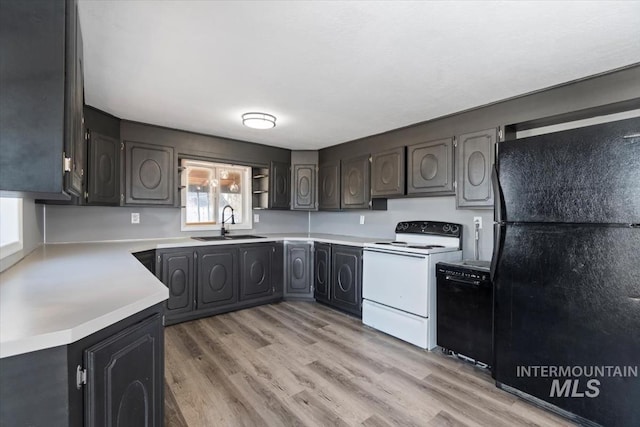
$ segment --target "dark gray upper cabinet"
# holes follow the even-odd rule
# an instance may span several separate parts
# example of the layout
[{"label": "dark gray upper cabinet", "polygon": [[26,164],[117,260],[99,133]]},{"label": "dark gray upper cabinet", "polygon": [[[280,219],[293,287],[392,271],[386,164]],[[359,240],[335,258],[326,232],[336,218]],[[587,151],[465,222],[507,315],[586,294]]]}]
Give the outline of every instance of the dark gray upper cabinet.
[{"label": "dark gray upper cabinet", "polygon": [[269,197],[270,200],[269,209],[289,209],[290,205],[290,163],[271,161],[269,184],[270,182]]},{"label": "dark gray upper cabinet", "polygon": [[295,210],[314,210],[317,208],[316,195],[317,191],[316,176],[316,170],[317,166],[314,164],[295,164],[293,168],[294,185],[292,209]]},{"label": "dark gray upper cabinet", "polygon": [[196,309],[202,309],[216,307],[233,304],[238,301],[237,287],[237,250],[228,248],[209,248],[205,247],[197,250],[197,296]]},{"label": "dark gray upper cabinet", "polygon": [[78,17],[76,0],[56,1],[41,0],[37,1],[3,0],[0,4],[0,27],[2,31],[0,46],[2,69],[0,73],[0,121],[2,128],[0,135],[0,190],[32,193],[40,199],[69,199],[69,195],[81,196],[85,152],[82,105],[83,96],[82,65],[82,39]]},{"label": "dark gray upper cabinet", "polygon": [[456,147],[456,172],[457,179],[456,198],[457,208],[493,208],[494,199],[492,190],[491,175],[495,154],[495,146],[497,139],[497,128],[493,128],[486,130],[461,135],[457,138]]},{"label": "dark gray upper cabinet", "polygon": [[285,243],[285,249],[286,263],[285,286],[284,293],[285,297],[312,298],[313,294],[312,269],[313,269],[312,254],[313,245],[310,243]]},{"label": "dark gray upper cabinet", "polygon": [[162,401],[164,382],[163,355],[164,351],[163,336],[163,329],[160,313],[150,318],[130,327],[111,337],[87,349],[84,356],[87,373],[87,384],[85,388],[85,426],[124,426],[159,427],[163,425],[163,412],[164,406]]},{"label": "dark gray upper cabinet", "polygon": [[392,197],[403,196],[405,193],[405,152],[404,147],[397,147],[397,148],[383,152],[371,154],[371,197]]},{"label": "dark gray upper cabinet", "polygon": [[326,302],[330,301],[330,293],[329,295],[331,276],[331,265],[332,261],[331,254],[331,245],[324,243],[315,243],[314,248],[314,299]]},{"label": "dark gray upper cabinet", "polygon": [[124,141],[124,179],[125,185],[124,205],[164,205],[173,206],[177,187],[174,182],[174,173],[176,166],[174,159],[174,151],[173,147],[162,146],[132,141]]},{"label": "dark gray upper cabinet", "polygon": [[362,275],[362,248],[337,245],[332,245],[332,276],[330,293],[331,295],[331,304],[337,307],[356,315],[361,315]]},{"label": "dark gray upper cabinet", "polygon": [[445,139],[431,141],[413,145],[407,147],[408,170],[407,194],[436,195],[454,195],[454,151],[453,138],[447,138]]},{"label": "dark gray upper cabinet", "polygon": [[319,169],[319,183],[318,187],[319,209],[322,210],[340,210],[340,163],[338,159],[333,161],[320,164]]},{"label": "dark gray upper cabinet", "polygon": [[259,244],[257,245],[244,246],[239,249],[240,269],[240,300],[246,300],[270,296],[273,292],[272,275],[272,255],[275,251],[274,245],[270,244]]},{"label": "dark gray upper cabinet", "polygon": [[120,143],[117,139],[102,135],[96,132],[88,132],[89,136],[88,145],[88,159],[86,193],[87,204],[106,205],[118,206],[120,203]]},{"label": "dark gray upper cabinet", "polygon": [[370,207],[369,203],[371,199],[370,174],[370,160],[369,155],[365,155],[341,161],[341,207],[344,209],[367,209]]},{"label": "dark gray upper cabinet", "polygon": [[189,312],[193,309],[194,297],[193,251],[188,249],[179,249],[177,250],[164,250],[159,254],[161,266],[159,270],[161,280],[169,289],[169,298],[166,303],[166,311],[168,319],[173,315]]}]

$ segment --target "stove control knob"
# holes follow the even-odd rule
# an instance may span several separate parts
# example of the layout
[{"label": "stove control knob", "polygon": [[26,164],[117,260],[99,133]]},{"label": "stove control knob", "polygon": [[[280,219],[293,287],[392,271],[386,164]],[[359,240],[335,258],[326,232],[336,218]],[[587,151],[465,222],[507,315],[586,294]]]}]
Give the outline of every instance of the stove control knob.
[{"label": "stove control knob", "polygon": [[451,226],[449,224],[445,224],[444,226],[443,224],[443,232],[447,233],[451,231]]},{"label": "stove control knob", "polygon": [[451,233],[455,234],[456,233],[459,231],[459,226],[455,225],[452,225],[450,231],[451,229]]},{"label": "stove control knob", "polygon": [[401,231],[407,230],[408,226],[409,227],[408,223],[401,223],[398,225],[398,229],[403,230]]},{"label": "stove control knob", "polygon": [[420,227],[421,230],[424,231],[428,228],[428,224],[427,222],[423,222]]}]

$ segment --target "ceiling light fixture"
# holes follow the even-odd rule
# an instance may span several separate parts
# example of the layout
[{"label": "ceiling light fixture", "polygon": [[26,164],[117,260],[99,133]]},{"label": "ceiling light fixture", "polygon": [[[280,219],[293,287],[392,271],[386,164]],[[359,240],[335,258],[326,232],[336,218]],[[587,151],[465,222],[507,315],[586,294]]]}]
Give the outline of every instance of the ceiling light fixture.
[{"label": "ceiling light fixture", "polygon": [[254,112],[242,114],[242,121],[245,126],[255,129],[270,129],[276,126],[276,117],[272,115],[264,113]]}]

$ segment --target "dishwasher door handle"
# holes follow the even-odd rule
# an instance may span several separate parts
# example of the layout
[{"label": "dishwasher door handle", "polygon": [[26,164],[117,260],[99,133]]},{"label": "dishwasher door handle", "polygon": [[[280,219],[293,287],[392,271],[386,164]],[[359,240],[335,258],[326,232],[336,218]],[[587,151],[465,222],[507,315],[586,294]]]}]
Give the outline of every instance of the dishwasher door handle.
[{"label": "dishwasher door handle", "polygon": [[476,280],[472,280],[464,279],[452,276],[446,275],[445,280],[464,284],[476,286],[480,286],[481,282],[482,281]]}]

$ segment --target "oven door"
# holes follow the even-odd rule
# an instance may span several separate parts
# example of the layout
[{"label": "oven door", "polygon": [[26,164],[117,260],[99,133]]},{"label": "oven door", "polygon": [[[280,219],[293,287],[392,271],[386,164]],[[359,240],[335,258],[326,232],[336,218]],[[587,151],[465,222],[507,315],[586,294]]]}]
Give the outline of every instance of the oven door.
[{"label": "oven door", "polygon": [[429,304],[428,285],[429,278],[428,271],[429,264],[427,255],[413,254],[381,250],[365,247],[363,255],[363,299],[372,301],[423,317],[429,317],[428,308]]}]

